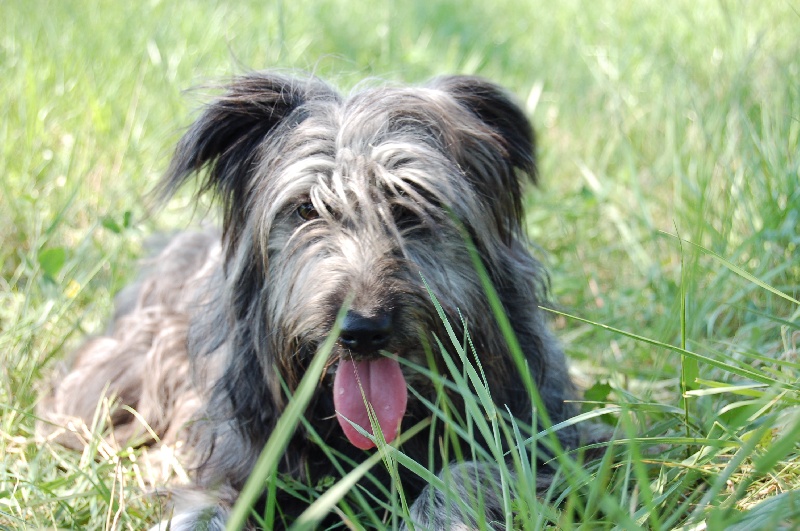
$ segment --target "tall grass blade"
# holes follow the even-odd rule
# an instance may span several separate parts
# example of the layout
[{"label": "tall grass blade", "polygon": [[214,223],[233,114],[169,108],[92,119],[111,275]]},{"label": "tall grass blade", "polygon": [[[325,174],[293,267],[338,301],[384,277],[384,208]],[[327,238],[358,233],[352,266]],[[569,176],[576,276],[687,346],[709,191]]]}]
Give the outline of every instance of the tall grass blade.
[{"label": "tall grass blade", "polygon": [[340,310],[333,328],[321,347],[315,354],[306,372],[276,425],[257,461],[231,512],[226,527],[229,531],[234,531],[243,528],[251,508],[263,491],[269,477],[276,472],[278,464],[289,441],[301,420],[307,406],[316,390],[328,359],[338,337],[338,333],[349,304],[344,304]]}]

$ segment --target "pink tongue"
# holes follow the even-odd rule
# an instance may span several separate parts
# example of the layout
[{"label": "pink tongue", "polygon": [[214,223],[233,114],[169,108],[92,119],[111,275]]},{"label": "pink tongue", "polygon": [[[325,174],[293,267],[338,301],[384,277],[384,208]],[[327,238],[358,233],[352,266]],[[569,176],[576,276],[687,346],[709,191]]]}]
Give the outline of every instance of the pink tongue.
[{"label": "pink tongue", "polygon": [[333,391],[335,408],[337,412],[337,418],[348,440],[355,446],[361,449],[369,449],[375,446],[373,441],[359,433],[348,420],[361,427],[367,432],[374,435],[364,401],[365,397],[374,410],[383,436],[388,443],[394,440],[407,405],[407,393],[406,384],[399,363],[391,358],[382,358],[374,360],[357,362],[341,359],[335,376]]}]

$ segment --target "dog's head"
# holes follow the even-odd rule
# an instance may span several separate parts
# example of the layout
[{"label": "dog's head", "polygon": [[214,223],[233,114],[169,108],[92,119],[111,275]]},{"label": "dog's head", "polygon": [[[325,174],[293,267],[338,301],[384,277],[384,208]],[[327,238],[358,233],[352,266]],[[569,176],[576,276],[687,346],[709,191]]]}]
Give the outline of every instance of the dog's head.
[{"label": "dog's head", "polygon": [[[347,99],[316,78],[293,78],[271,73],[255,73],[234,80],[219,99],[211,103],[181,140],[163,186],[173,191],[193,173],[202,173],[200,190],[213,192],[223,203],[226,287],[222,304],[237,353],[252,351],[257,376],[276,404],[282,400],[275,364],[291,389],[297,382],[307,359],[330,332],[335,316],[346,300],[350,304],[331,366],[338,366],[332,386],[337,409],[358,417],[356,402],[363,404],[360,388],[383,387],[372,395],[372,403],[387,409],[384,434],[390,441],[406,406],[405,382],[399,364],[381,352],[425,363],[420,339],[442,328],[422,277],[441,302],[454,325],[460,325],[460,311],[486,355],[502,358],[505,346],[495,326],[483,324],[491,313],[467,248],[471,240],[500,292],[525,292],[504,302],[535,296],[538,267],[521,244],[521,189],[524,178],[535,179],[534,139],[531,126],[520,108],[499,87],[476,77],[441,77],[422,87],[380,87],[361,90]],[[345,422],[341,423],[352,443],[366,447],[370,444]],[[231,398],[246,417],[247,401],[258,400],[250,395]]]}]

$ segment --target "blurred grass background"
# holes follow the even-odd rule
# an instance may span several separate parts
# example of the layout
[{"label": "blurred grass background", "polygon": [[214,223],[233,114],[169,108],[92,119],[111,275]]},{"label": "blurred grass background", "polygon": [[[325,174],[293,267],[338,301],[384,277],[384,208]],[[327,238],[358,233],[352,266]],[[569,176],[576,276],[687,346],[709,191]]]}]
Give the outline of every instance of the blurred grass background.
[{"label": "blurred grass background", "polygon": [[[13,0],[0,2],[0,283],[0,396],[3,466],[0,472],[0,525],[21,529],[27,525],[137,528],[138,509],[100,486],[110,470],[83,455],[81,471],[72,457],[34,445],[32,411],[43,376],[87,334],[101,330],[115,294],[131,276],[148,234],[186,226],[202,216],[180,198],[163,211],[154,212],[145,197],[167,164],[172,146],[208,93],[202,87],[253,69],[280,67],[311,71],[347,90],[366,77],[414,83],[444,73],[481,74],[509,88],[527,108],[538,132],[542,186],[527,195],[528,229],[551,273],[554,297],[561,309],[591,321],[586,323],[558,316],[555,323],[582,381],[599,401],[681,404],[681,356],[591,323],[600,323],[760,372],[783,391],[748,396],[764,406],[726,431],[733,441],[764,423],[795,416],[798,403],[800,255],[800,5],[796,1],[550,2],[501,0],[495,2],[306,0],[270,2]],[[727,371],[701,364],[688,424],[693,435],[714,433],[722,414],[740,403],[741,393],[704,393],[703,389],[749,383]],[[790,444],[767,474],[730,502],[740,509],[800,485],[796,446]],[[720,504],[751,471],[744,461],[708,505]],[[641,425],[663,426],[654,436],[673,436],[676,425],[646,414]],[[722,452],[703,471],[715,475],[729,463]],[[701,521],[709,515],[686,510],[675,524]],[[775,435],[749,457],[767,453],[784,431]],[[736,268],[772,286],[779,294],[764,288]],[[681,244],[675,234],[702,247]]]}]

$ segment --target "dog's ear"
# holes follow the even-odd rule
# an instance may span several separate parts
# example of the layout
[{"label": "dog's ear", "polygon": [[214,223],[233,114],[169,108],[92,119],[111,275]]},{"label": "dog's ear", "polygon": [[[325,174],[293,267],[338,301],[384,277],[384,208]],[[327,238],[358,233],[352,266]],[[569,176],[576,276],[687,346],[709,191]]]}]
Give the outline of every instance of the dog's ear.
[{"label": "dog's ear", "polygon": [[511,166],[520,170],[535,182],[537,178],[535,152],[535,137],[532,125],[521,108],[504,89],[482,78],[474,76],[443,76],[432,81],[433,87],[449,94],[463,107],[467,109],[493,131],[497,135],[506,151],[506,157]]},{"label": "dog's ear", "polygon": [[268,72],[256,72],[237,78],[225,88],[225,94],[208,105],[202,114],[182,137],[177,146],[169,168],[158,190],[162,197],[168,197],[194,174],[205,170],[199,184],[198,195],[211,190],[223,204],[225,214],[224,229],[229,234],[246,215],[246,197],[258,164],[259,147],[268,136],[298,124],[303,120],[302,105],[312,99],[338,99],[338,94],[317,78],[301,79]]},{"label": "dog's ear", "polygon": [[533,129],[524,112],[502,88],[479,77],[467,76],[448,76],[435,79],[431,84],[432,88],[446,93],[463,110],[467,111],[466,124],[463,119],[444,117],[453,120],[444,132],[453,131],[455,136],[446,140],[460,166],[480,197],[485,198],[487,211],[492,212],[496,227],[504,241],[510,242],[519,231],[523,214],[522,201],[522,181],[525,177],[536,183],[535,139]]}]

